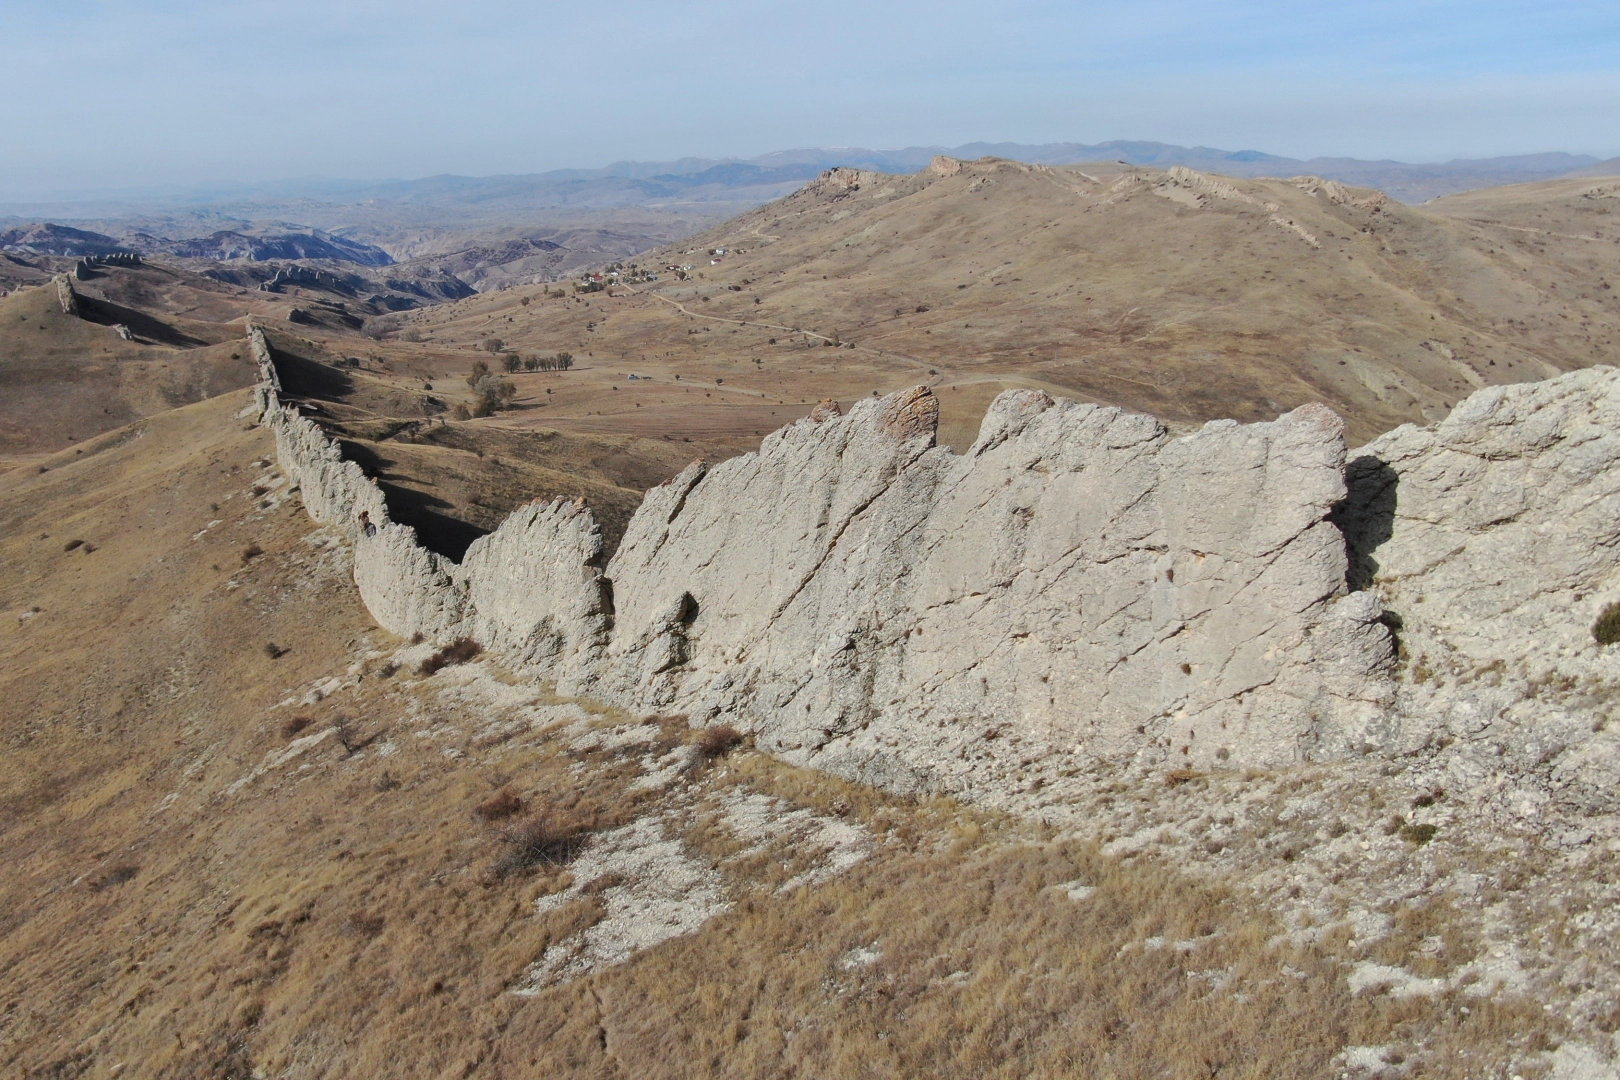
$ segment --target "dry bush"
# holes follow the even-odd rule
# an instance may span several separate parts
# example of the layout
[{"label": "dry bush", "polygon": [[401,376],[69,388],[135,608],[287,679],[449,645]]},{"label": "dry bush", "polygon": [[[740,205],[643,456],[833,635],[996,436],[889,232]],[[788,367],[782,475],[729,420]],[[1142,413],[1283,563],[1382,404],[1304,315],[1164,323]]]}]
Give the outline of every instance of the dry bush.
[{"label": "dry bush", "polygon": [[497,838],[506,848],[489,870],[495,878],[505,878],[541,866],[565,866],[582,850],[588,833],[579,820],[565,815],[538,814],[499,831]]},{"label": "dry bush", "polygon": [[696,744],[702,757],[711,760],[724,756],[744,741],[744,736],[737,728],[727,723],[706,729]]},{"label": "dry bush", "polygon": [[337,716],[331,728],[348,756],[352,755],[364,749],[382,737],[383,731],[377,731],[365,738],[361,738],[351,719],[344,716]]},{"label": "dry bush", "polygon": [[289,739],[296,737],[313,723],[312,717],[304,716],[294,716],[285,721],[282,725],[280,730],[283,737]]},{"label": "dry bush", "polygon": [[423,660],[419,666],[419,673],[429,677],[448,665],[464,663],[479,655],[483,650],[479,643],[469,637],[463,637],[437,651],[431,656]]},{"label": "dry bush", "polygon": [[387,334],[399,331],[405,324],[404,316],[396,313],[390,313],[365,318],[360,331],[366,336],[375,339],[382,339]]},{"label": "dry bush", "polygon": [[268,642],[262,647],[265,654],[272,660],[277,659],[291,651],[289,647],[284,647],[274,642]]},{"label": "dry bush", "polygon": [[475,806],[473,813],[479,818],[486,821],[502,820],[520,813],[524,808],[524,802],[519,796],[507,789],[503,789]]},{"label": "dry bush", "polygon": [[241,549],[240,556],[241,561],[244,565],[263,554],[265,550],[257,543],[252,543]]},{"label": "dry bush", "polygon": [[267,494],[270,490],[267,486],[260,484],[252,485],[251,494],[256,498],[260,498]]},{"label": "dry bush", "polygon": [[123,863],[100,872],[88,878],[87,885],[93,891],[102,891],[133,879],[139,872],[139,866],[133,864]]}]

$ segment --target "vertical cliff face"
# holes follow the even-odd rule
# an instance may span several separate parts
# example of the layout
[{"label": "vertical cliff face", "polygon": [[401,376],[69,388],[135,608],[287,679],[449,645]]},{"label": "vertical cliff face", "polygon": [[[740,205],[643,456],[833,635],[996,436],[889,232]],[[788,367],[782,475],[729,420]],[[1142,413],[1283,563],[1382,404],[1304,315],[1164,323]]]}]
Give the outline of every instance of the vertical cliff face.
[{"label": "vertical cliff face", "polygon": [[316,426],[280,405],[272,356],[256,330],[260,407],[311,514],[352,538],[360,595],[385,628],[442,640],[469,635],[522,670],[626,707],[749,727],[763,747],[795,760],[899,789],[973,790],[993,743],[1031,753],[1202,766],[1266,765],[1417,747],[1438,738],[1515,741],[1552,761],[1553,781],[1602,801],[1620,777],[1620,752],[1599,715],[1616,687],[1589,624],[1602,605],[1620,596],[1620,372],[1595,368],[1539,384],[1481,391],[1432,429],[1401,428],[1353,454],[1347,467],[1341,420],[1323,406],[1305,406],[1266,424],[1214,423],[1175,439],[1153,418],[1018,390],[998,397],[966,455],[933,446],[938,404],[925,387],[859,403],[846,416],[828,406],[766,438],[759,451],[710,466],[699,461],[647,495],[609,566],[588,508],[561,500],[522,508],[455,563],[419,546],[412,530],[390,521],[381,492]]},{"label": "vertical cliff face", "polygon": [[1464,401],[1442,422],[1427,428],[1402,426],[1353,453],[1347,469],[1350,493],[1341,514],[1352,559],[1351,580],[1377,597],[1398,626],[1406,669],[1385,744],[1404,751],[1438,739],[1475,746],[1494,770],[1520,757],[1579,802],[1603,802],[1620,789],[1620,732],[1610,730],[1610,711],[1620,692],[1614,649],[1595,641],[1592,626],[1605,606],[1620,600],[1620,370],[1593,367],[1548,381],[1486,389]]},{"label": "vertical cliff face", "polygon": [[932,398],[921,389],[856,406],[848,417],[799,423],[768,438],[759,452],[709,469],[694,467],[649,497],[609,568],[619,612],[600,691],[649,707],[748,718],[763,745],[791,757],[862,775],[891,772],[890,784],[923,783],[940,773],[948,744],[1005,728],[1105,756],[1130,755],[1150,743],[1182,762],[1277,762],[1358,738],[1391,698],[1389,637],[1369,596],[1346,596],[1344,542],[1326,516],[1344,493],[1342,425],[1330,411],[1312,406],[1263,425],[1214,424],[1188,439],[1172,439],[1154,419],[1016,390],[996,400],[973,447],[963,457],[932,447]]}]

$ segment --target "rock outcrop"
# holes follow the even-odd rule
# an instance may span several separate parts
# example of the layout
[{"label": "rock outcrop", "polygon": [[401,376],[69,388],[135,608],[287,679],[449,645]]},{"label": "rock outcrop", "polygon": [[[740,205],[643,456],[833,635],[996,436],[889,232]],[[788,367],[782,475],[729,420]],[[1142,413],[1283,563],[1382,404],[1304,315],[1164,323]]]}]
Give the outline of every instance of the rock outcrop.
[{"label": "rock outcrop", "polygon": [[[624,707],[748,727],[762,746],[793,760],[898,789],[971,791],[980,748],[1001,738],[1044,753],[1184,766],[1269,765],[1411,749],[1446,738],[1516,738],[1535,747],[1552,781],[1600,802],[1620,754],[1602,742],[1613,660],[1588,632],[1597,608],[1620,595],[1620,373],[1604,368],[1474,395],[1434,428],[1401,428],[1346,458],[1340,419],[1323,406],[1305,406],[1266,424],[1215,423],[1177,439],[1153,418],[1016,390],[998,397],[966,455],[933,446],[938,404],[925,387],[858,403],[845,416],[830,402],[765,439],[759,451],[711,466],[700,461],[647,494],[609,565],[589,509],[563,500],[523,507],[455,563],[418,545],[413,530],[391,521],[380,491],[313,423],[280,405],[274,363],[261,331],[252,329],[262,413],[312,515],[352,537],[360,595],[386,629],[443,640],[468,635],[524,671]],[[1540,706],[1561,693],[1557,718]]]},{"label": "rock outcrop", "polygon": [[62,313],[75,316],[79,316],[78,297],[73,287],[71,277],[66,274],[58,274],[53,279]]},{"label": "rock outcrop", "polygon": [[1591,627],[1604,606],[1620,600],[1620,370],[1591,368],[1543,382],[1488,388],[1461,402],[1446,419],[1426,429],[1403,425],[1352,454],[1347,470],[1350,494],[1340,515],[1350,548],[1352,583],[1373,593],[1399,628],[1404,665],[1400,698],[1380,747],[1405,752],[1438,739],[1477,744],[1494,769],[1504,757],[1523,757],[1558,789],[1584,802],[1612,799],[1620,787],[1620,731],[1608,730],[1620,697],[1620,669],[1614,651],[1595,642]]},{"label": "rock outcrop", "polygon": [[997,398],[973,447],[962,457],[933,446],[934,398],[923,388],[856,405],[849,416],[795,424],[767,438],[759,453],[689,470],[648,496],[608,569],[618,606],[604,673],[591,692],[638,707],[747,722],[763,746],[795,759],[863,777],[880,771],[891,786],[931,786],[938,745],[1004,728],[1105,756],[1129,756],[1150,743],[1185,763],[1280,763],[1359,741],[1393,697],[1389,638],[1370,595],[1346,595],[1344,544],[1328,515],[1344,494],[1342,424],[1325,407],[1305,407],[1267,425],[1214,424],[1187,439],[1174,439],[1152,418],[1017,390]]}]

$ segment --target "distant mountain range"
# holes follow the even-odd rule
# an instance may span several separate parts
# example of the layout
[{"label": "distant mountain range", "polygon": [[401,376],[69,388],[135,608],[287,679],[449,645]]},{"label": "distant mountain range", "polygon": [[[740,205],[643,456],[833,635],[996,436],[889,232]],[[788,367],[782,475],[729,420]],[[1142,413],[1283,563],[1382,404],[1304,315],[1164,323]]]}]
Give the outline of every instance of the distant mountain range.
[{"label": "distant mountain range", "polygon": [[744,160],[695,158],[656,162],[623,161],[597,169],[562,169],[538,174],[471,177],[446,174],[410,180],[363,181],[310,179],[181,192],[108,194],[94,201],[0,205],[0,250],[24,256],[84,256],[126,250],[219,262],[321,260],[372,268],[403,264],[434,279],[449,276],[476,290],[554,279],[692,234],[793,192],[829,167],[846,166],[891,173],[915,173],[938,154],[965,159],[996,157],[1049,165],[1112,161],[1161,168],[1177,165],[1239,177],[1312,175],[1382,190],[1399,201],[1413,203],[1465,190],[1566,177],[1620,174],[1620,159],[1551,153],[1427,164],[1336,158],[1295,159],[1251,150],[1231,151],[1144,141],[1097,143],[977,143],[882,150],[850,147],[788,149]]},{"label": "distant mountain range", "polygon": [[1620,175],[1620,158],[1602,161],[1592,156],[1556,152],[1425,164],[1326,157],[1301,160],[1250,150],[1231,151],[1147,141],[1118,140],[1100,143],[971,143],[955,147],[918,146],[887,150],[854,147],[808,148],[779,151],[747,159],[686,158],[659,162],[622,161],[598,169],[563,169],[534,174],[473,177],[445,174],[409,180],[366,181],[305,179],[167,193],[112,193],[89,200],[0,205],[0,220],[109,219],[150,212],[157,207],[196,214],[217,214],[252,221],[278,215],[335,229],[341,223],[404,214],[417,218],[422,211],[481,224],[539,210],[597,211],[610,208],[680,209],[721,216],[783,196],[827,167],[848,166],[899,174],[920,170],[937,154],[969,159],[992,155],[1038,164],[1065,164],[1109,160],[1162,168],[1174,164],[1241,177],[1309,174],[1377,189],[1410,204],[1462,190],[1579,175]]},{"label": "distant mountain range", "polygon": [[145,255],[166,254],[183,258],[254,261],[316,259],[336,260],[368,266],[385,266],[394,262],[387,252],[373,246],[313,229],[290,226],[242,230],[220,230],[206,236],[181,239],[166,238],[143,231],[124,232],[117,236],[50,223],[38,223],[0,230],[0,250],[24,254],[74,257],[93,256],[132,251]]}]

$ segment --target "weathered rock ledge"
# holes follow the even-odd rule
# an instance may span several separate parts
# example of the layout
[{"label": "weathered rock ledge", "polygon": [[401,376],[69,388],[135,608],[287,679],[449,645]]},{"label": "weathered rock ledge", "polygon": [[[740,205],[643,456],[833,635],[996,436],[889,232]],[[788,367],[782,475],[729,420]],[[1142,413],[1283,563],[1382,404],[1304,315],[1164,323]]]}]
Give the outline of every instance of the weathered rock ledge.
[{"label": "weathered rock ledge", "polygon": [[1323,406],[1306,406],[1266,424],[1215,423],[1177,439],[1153,418],[1018,390],[999,396],[965,455],[933,446],[938,404],[925,387],[859,403],[845,416],[828,407],[767,437],[758,453],[688,469],[648,494],[609,564],[589,508],[560,501],[523,507],[454,563],[420,546],[411,528],[391,522],[380,490],[312,423],[284,406],[264,335],[253,328],[261,413],[312,517],[344,531],[355,543],[355,578],[367,607],[389,631],[446,640],[467,634],[521,670],[632,710],[672,712],[751,729],[761,746],[791,759],[894,788],[976,792],[991,758],[1102,758],[1177,766],[1266,765],[1408,751],[1439,739],[1533,737],[1546,742],[1549,782],[1603,803],[1620,755],[1602,721],[1616,660],[1588,632],[1598,609],[1620,596],[1620,373],[1606,367],[1476,394],[1433,428],[1402,427],[1347,457],[1341,420]]}]

